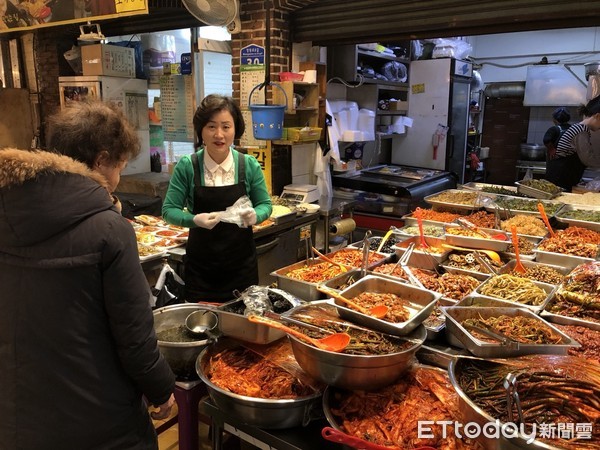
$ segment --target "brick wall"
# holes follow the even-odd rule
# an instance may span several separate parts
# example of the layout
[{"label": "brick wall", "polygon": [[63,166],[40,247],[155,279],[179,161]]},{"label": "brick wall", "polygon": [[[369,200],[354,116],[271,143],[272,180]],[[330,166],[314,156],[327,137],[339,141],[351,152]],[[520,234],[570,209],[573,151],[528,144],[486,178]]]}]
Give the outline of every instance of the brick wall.
[{"label": "brick wall", "polygon": [[[239,102],[240,82],[240,50],[247,45],[253,44],[265,47],[265,51],[269,52],[270,58],[271,81],[278,81],[278,72],[288,71],[291,64],[291,45],[289,24],[290,12],[275,5],[270,10],[270,49],[266,49],[266,11],[263,0],[246,0],[241,7],[241,32],[232,36],[232,56],[233,86],[234,96]],[[271,90],[267,92],[271,97]]]}]

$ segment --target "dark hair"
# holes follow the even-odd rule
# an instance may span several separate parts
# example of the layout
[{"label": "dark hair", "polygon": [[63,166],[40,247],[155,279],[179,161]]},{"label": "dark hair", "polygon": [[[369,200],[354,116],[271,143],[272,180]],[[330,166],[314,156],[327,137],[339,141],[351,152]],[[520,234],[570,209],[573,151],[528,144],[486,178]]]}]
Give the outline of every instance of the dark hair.
[{"label": "dark hair", "polygon": [[240,108],[231,97],[215,94],[210,94],[204,98],[194,114],[193,121],[193,125],[198,138],[198,143],[195,147],[199,147],[202,143],[202,130],[211,119],[215,113],[225,110],[229,111],[232,116],[234,121],[235,139],[239,139],[243,134],[245,130],[245,123]]},{"label": "dark hair", "polygon": [[105,103],[97,100],[71,101],[65,109],[49,117],[46,122],[46,144],[47,150],[65,155],[83,163],[92,168],[100,152],[105,151],[109,154],[108,160],[116,164],[123,160],[128,160],[137,157],[141,150],[139,138],[135,130],[129,123],[120,109],[114,103]]},{"label": "dark hair", "polygon": [[579,114],[585,117],[590,117],[600,112],[600,95],[588,101],[587,105],[581,105],[578,110]]},{"label": "dark hair", "polygon": [[564,107],[558,107],[552,114],[553,119],[557,121],[559,123],[567,123],[570,119],[571,117],[568,109]]}]

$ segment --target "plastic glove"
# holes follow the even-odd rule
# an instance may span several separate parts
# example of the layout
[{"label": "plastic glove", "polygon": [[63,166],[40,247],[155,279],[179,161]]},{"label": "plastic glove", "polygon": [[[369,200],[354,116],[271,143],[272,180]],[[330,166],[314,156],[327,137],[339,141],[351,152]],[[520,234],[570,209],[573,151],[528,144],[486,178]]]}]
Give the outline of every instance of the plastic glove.
[{"label": "plastic glove", "polygon": [[257,220],[256,211],[252,208],[248,208],[240,211],[240,216],[242,219],[244,227],[252,226],[252,225],[256,224]]},{"label": "plastic glove", "polygon": [[213,228],[220,222],[220,218],[219,214],[212,212],[214,213],[204,213],[196,214],[193,219],[194,223],[198,226],[209,230]]}]

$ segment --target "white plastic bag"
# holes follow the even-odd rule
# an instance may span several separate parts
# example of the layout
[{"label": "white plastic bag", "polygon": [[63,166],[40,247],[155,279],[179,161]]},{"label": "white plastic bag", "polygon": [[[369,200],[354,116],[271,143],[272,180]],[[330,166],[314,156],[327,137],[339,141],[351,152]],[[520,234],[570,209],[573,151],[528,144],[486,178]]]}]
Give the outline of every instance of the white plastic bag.
[{"label": "white plastic bag", "polygon": [[243,219],[241,213],[249,208],[253,208],[252,203],[248,196],[244,195],[237,200],[231,207],[227,207],[225,211],[219,212],[220,220],[223,222],[232,223],[237,225],[241,228],[245,228]]}]

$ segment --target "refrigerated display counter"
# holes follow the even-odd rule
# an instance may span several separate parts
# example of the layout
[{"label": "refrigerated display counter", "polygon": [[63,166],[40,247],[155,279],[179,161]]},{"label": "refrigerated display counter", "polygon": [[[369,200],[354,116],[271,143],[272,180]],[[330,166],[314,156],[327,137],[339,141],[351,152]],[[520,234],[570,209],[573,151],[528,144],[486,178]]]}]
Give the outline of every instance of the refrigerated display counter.
[{"label": "refrigerated display counter", "polygon": [[418,206],[425,206],[423,198],[431,194],[456,187],[456,178],[450,173],[445,171],[407,166],[393,165],[380,165],[350,173],[332,174],[332,183],[335,189],[339,192],[355,201],[354,209],[355,213],[367,213],[371,215],[392,218],[398,218],[410,212]]}]

